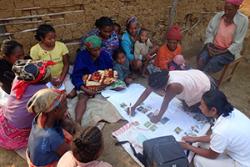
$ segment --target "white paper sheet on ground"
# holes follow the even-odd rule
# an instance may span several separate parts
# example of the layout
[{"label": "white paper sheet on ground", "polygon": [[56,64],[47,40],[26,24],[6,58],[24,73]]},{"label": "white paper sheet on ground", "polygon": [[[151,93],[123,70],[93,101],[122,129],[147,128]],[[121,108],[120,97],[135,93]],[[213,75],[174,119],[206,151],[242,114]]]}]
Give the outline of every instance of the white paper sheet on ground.
[{"label": "white paper sheet on ground", "polygon": [[60,90],[65,90],[65,85],[63,84],[58,88],[54,86],[51,82],[49,82],[45,85],[49,88],[52,88]]},{"label": "white paper sheet on ground", "polygon": [[[163,99],[164,98],[155,93],[151,93],[142,105],[142,108],[147,108],[146,112],[139,112],[137,106],[136,115],[133,117],[128,116],[126,111],[130,104],[133,105],[146,88],[141,85],[137,84],[132,84],[125,90],[119,92],[107,90],[102,92],[103,96],[108,97],[107,99],[114,105],[123,118],[130,122],[120,129],[114,132],[113,134],[117,139],[119,141],[127,140],[131,142],[135,147],[136,151],[142,152],[142,142],[145,140],[162,136],[171,135],[175,137],[177,141],[180,141],[183,136],[188,135],[194,135],[198,136],[203,135],[206,133],[210,126],[207,122],[203,120],[199,121],[195,120],[192,113],[188,113],[183,110],[181,101],[175,98],[170,103],[167,110],[162,118],[165,118],[165,123],[160,122],[156,124],[151,123],[149,117],[147,116],[150,112],[154,113],[159,112]],[[123,146],[128,153],[135,159],[131,150],[128,144]],[[190,160],[193,157],[189,157]]]}]

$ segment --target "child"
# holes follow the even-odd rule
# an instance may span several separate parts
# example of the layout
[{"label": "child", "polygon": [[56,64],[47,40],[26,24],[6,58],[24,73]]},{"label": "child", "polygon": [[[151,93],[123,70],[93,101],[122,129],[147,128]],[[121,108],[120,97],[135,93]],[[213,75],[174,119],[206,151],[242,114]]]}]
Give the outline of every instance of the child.
[{"label": "child", "polygon": [[118,35],[119,39],[120,40],[121,40],[122,32],[121,31],[121,27],[118,23],[114,23],[113,25],[114,29],[114,32]]},{"label": "child", "polygon": [[183,56],[184,55],[176,55],[173,59],[168,65],[168,67],[169,71],[178,70],[187,70],[190,68],[185,64],[186,62]]},{"label": "child", "polygon": [[172,61],[175,56],[181,54],[182,50],[181,46],[179,43],[182,38],[182,35],[179,27],[177,26],[172,26],[169,30],[166,37],[167,39],[167,40],[166,44],[165,44],[160,47],[154,62],[154,66],[160,69],[160,70],[164,70],[168,69],[168,64]]},{"label": "child", "polygon": [[29,137],[27,155],[28,162],[30,167],[33,165],[36,166],[48,166],[50,165],[54,167],[59,159],[64,153],[70,149],[70,146],[66,143],[63,131],[61,122],[62,122],[65,116],[67,109],[67,102],[66,95],[61,91],[54,89],[50,89],[46,88],[48,89],[43,89],[39,91],[29,100],[27,104],[27,108],[29,112],[37,114],[33,121],[32,125],[32,129]]},{"label": "child", "polygon": [[82,133],[75,137],[75,138],[72,143],[71,147],[71,151],[66,152],[61,158],[58,163],[57,167],[112,167],[111,165],[105,162],[101,161],[97,161],[103,150],[103,140],[101,131],[96,127],[87,127]]},{"label": "child", "polygon": [[143,67],[142,71],[144,75],[145,71],[146,67],[149,61],[153,59],[153,54],[157,51],[157,47],[153,47],[153,45],[148,37],[148,32],[147,30],[142,28],[139,32],[139,41],[138,39],[135,43],[134,49],[134,53],[135,59],[137,59],[143,62]]},{"label": "child", "polygon": [[67,75],[69,69],[69,65],[68,54],[69,53],[68,49],[64,43],[57,41],[56,40],[56,33],[54,28],[50,25],[46,24],[43,24],[38,27],[35,37],[39,42],[39,43],[32,47],[30,51],[30,56],[35,60],[50,60],[55,62],[56,64],[51,67],[50,67],[52,78],[52,84],[56,87],[58,88],[62,86],[62,85],[65,86],[65,89],[69,97],[73,98],[76,94],[73,84],[71,82],[70,77],[71,76]]},{"label": "child", "polygon": [[114,51],[113,56],[114,65],[113,69],[117,71],[118,73],[118,79],[123,81],[127,84],[128,84],[132,83],[133,79],[128,75],[130,75],[129,62],[125,55],[125,53],[122,49],[118,49]]},{"label": "child", "polygon": [[14,72],[12,71],[12,67],[16,60],[25,58],[24,57],[24,53],[23,46],[19,43],[13,40],[4,40],[1,47],[1,51],[2,55],[0,59],[0,84],[2,89],[8,94],[10,94],[13,80],[14,80],[15,76]]}]

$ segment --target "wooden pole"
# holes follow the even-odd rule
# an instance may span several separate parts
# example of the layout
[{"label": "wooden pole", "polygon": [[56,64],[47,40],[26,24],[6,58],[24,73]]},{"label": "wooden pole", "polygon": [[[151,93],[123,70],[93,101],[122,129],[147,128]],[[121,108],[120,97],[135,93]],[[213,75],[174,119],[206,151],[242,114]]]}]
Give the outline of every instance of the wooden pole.
[{"label": "wooden pole", "polygon": [[168,31],[170,27],[174,24],[176,13],[176,11],[178,0],[172,0],[171,3],[171,7],[169,12],[168,27]]}]

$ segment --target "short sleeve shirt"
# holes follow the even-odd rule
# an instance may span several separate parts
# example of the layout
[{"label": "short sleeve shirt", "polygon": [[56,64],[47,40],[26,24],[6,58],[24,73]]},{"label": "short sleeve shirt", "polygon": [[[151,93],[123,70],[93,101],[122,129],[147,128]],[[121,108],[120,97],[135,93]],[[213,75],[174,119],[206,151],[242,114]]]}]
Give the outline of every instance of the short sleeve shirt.
[{"label": "short sleeve shirt", "polygon": [[33,60],[43,60],[48,61],[50,60],[55,62],[56,64],[52,66],[48,67],[50,68],[52,77],[58,77],[61,75],[63,68],[63,56],[69,53],[68,49],[64,43],[57,41],[56,40],[54,49],[49,51],[43,49],[40,45],[41,44],[37,44],[31,48],[30,52],[30,56],[31,56]]},{"label": "short sleeve shirt", "polygon": [[28,144],[28,148],[30,156],[30,159],[33,164],[37,166],[44,166],[59,160],[60,158],[56,151],[59,147],[61,145],[64,143],[64,137],[63,132],[60,126],[60,124],[55,125],[53,128],[41,128],[37,126],[36,119],[33,120],[32,129],[29,138]]}]

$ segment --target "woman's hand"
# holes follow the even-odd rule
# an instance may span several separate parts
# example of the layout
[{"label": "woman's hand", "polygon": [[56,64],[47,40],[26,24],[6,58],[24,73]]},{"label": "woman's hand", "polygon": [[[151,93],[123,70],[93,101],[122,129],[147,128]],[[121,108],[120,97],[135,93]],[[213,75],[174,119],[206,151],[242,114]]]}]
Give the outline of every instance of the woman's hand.
[{"label": "woman's hand", "polygon": [[136,109],[133,105],[132,107],[128,107],[127,110],[127,114],[133,116],[135,116],[135,109]]},{"label": "woman's hand", "polygon": [[183,142],[179,142],[179,143],[183,149],[188,150],[189,150],[191,145],[189,143]]},{"label": "woman's hand", "polygon": [[63,82],[64,81],[59,78],[52,78],[51,82],[53,85],[54,86],[58,88],[62,85]]},{"label": "woman's hand", "polygon": [[150,121],[153,123],[157,123],[161,120],[161,116],[157,115],[154,115],[150,117]]},{"label": "woman's hand", "polygon": [[197,138],[196,137],[188,136],[184,136],[182,139],[184,142],[193,143],[197,142]]}]

